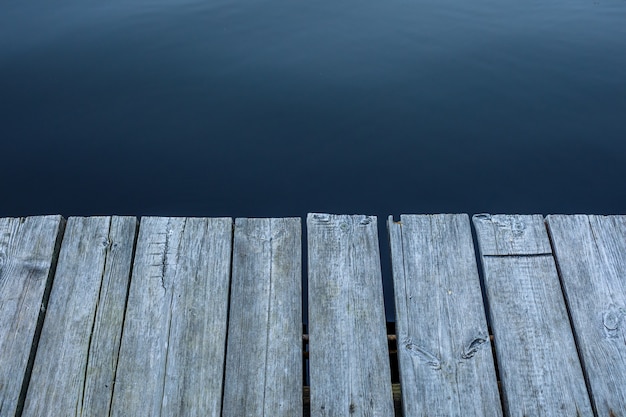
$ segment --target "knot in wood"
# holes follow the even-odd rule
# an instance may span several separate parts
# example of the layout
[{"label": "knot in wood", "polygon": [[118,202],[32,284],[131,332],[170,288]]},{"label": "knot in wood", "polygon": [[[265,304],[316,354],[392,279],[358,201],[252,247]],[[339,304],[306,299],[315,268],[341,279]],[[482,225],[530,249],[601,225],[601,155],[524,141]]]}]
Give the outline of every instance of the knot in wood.
[{"label": "knot in wood", "polygon": [[603,313],[602,322],[605,334],[608,338],[618,338],[620,331],[623,328],[622,323],[626,316],[626,309],[624,308],[611,305],[608,310]]},{"label": "knot in wood", "polygon": [[408,353],[412,356],[416,358],[434,370],[441,370],[441,362],[437,356],[423,348],[412,342],[411,338],[405,338],[403,342],[404,347]]},{"label": "knot in wood", "polygon": [[619,323],[619,316],[613,311],[605,313],[603,321],[604,327],[609,330],[617,330]]},{"label": "knot in wood", "polygon": [[486,341],[488,339],[485,337],[476,337],[464,347],[460,357],[463,359],[469,359],[473,357]]},{"label": "knot in wood", "polygon": [[104,249],[109,249],[112,244],[112,242],[110,238],[107,236],[105,236],[101,238],[101,244]]},{"label": "knot in wood", "polygon": [[364,216],[363,219],[360,220],[359,224],[362,225],[368,225],[373,222],[373,217],[371,216]]}]

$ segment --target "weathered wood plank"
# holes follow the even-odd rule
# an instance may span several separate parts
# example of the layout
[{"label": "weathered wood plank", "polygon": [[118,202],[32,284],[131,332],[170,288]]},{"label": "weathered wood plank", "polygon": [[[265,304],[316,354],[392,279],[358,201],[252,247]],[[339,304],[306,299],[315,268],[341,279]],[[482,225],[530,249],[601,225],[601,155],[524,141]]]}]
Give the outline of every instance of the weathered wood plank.
[{"label": "weathered wood plank", "polygon": [[19,413],[23,405],[26,386],[30,377],[30,371],[43,319],[60,244],[64,222],[61,216],[41,216],[22,218],[0,218],[0,416],[13,416]]},{"label": "weathered wood plank", "polygon": [[68,219],[48,307],[24,408],[24,416],[58,416],[107,415],[112,393],[131,265],[136,227],[136,217],[99,217],[83,218],[73,217]]},{"label": "weathered wood plank", "polygon": [[276,219],[246,219],[238,218],[235,224],[233,261],[224,398],[222,417],[259,416],[294,417],[302,415],[302,322],[301,299],[301,224],[300,218]]},{"label": "weathered wood plank", "polygon": [[307,218],[308,237],[309,287],[309,351],[311,398],[311,413],[312,417],[331,416],[394,416],[383,303],[377,227],[376,217],[367,216],[345,216],[322,214],[309,214]]},{"label": "weathered wood plank", "polygon": [[111,412],[115,416],[196,416],[220,416],[226,332],[232,239],[232,219],[153,218],[149,217],[141,220],[124,327]]},{"label": "weathered wood plank", "polygon": [[554,247],[555,255],[575,331],[579,349],[590,389],[593,403],[598,416],[626,416],[626,216],[559,216],[547,216],[547,222]]},{"label": "weathered wood plank", "polygon": [[504,216],[496,215],[494,216],[488,215],[474,215],[474,225],[478,235],[481,236],[481,244],[480,248],[482,255],[530,255],[551,254],[550,242],[546,237],[546,232],[541,215],[510,216]]},{"label": "weathered wood plank", "polygon": [[399,223],[389,217],[388,226],[390,237],[396,312],[396,327],[404,416],[502,416],[501,406],[473,245],[468,215],[402,215]]},{"label": "weathered wood plank", "polygon": [[554,260],[548,251],[549,239],[541,216],[503,216],[478,215],[474,217],[484,273],[486,290],[504,399],[505,412],[512,416],[593,416],[592,410],[573,336]]}]

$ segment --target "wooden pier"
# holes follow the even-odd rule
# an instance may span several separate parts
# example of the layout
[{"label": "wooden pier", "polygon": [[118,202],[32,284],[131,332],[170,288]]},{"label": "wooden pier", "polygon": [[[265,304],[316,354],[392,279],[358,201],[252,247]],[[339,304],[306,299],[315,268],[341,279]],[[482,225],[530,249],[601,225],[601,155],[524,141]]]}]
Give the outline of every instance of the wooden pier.
[{"label": "wooden pier", "polygon": [[[0,416],[136,416],[313,417],[470,416],[626,416],[626,216],[558,215],[474,215],[472,223],[467,215],[402,215],[399,222],[389,218],[387,224],[391,253],[380,253],[377,220],[374,216],[309,214],[304,240],[300,218],[254,219],[241,218],[75,217],[47,216],[0,219]],[[396,320],[394,334],[387,332],[382,293],[381,256],[391,256]],[[308,329],[302,327],[302,283],[308,286]],[[302,253],[308,253],[307,269],[302,262]],[[479,245],[475,251],[471,222]],[[392,381],[393,372],[399,372],[399,384]]]}]

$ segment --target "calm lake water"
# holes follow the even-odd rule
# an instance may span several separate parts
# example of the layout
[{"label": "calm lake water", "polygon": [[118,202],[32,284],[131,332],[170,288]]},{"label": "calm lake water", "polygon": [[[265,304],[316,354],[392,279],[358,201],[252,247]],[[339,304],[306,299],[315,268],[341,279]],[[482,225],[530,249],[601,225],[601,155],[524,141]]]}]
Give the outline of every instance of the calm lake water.
[{"label": "calm lake water", "polygon": [[0,72],[1,216],[59,213],[65,215],[113,214],[211,216],[303,216],[309,211],[376,214],[381,225],[388,214],[449,212],[592,213],[626,213],[626,0],[339,0],[214,0],[107,0],[7,0],[0,5]]}]

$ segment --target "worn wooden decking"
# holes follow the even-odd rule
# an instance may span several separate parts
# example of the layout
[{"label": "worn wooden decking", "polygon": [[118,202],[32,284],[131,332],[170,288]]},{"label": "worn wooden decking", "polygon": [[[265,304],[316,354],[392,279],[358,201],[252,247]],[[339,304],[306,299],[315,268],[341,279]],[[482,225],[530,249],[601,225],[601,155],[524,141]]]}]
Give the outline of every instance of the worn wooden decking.
[{"label": "worn wooden decking", "polygon": [[[479,248],[476,253],[468,215],[402,215],[400,221],[388,220],[396,317],[395,335],[386,334],[381,276],[381,255],[376,217],[309,214],[304,240],[300,218],[260,219],[121,217],[64,218],[57,216],[0,219],[0,416],[302,416],[327,417],[342,416],[626,416],[626,216],[547,216],[476,215],[472,220]],[[302,334],[302,253],[308,253],[308,334]],[[390,352],[399,362],[399,384],[392,384]]]}]

